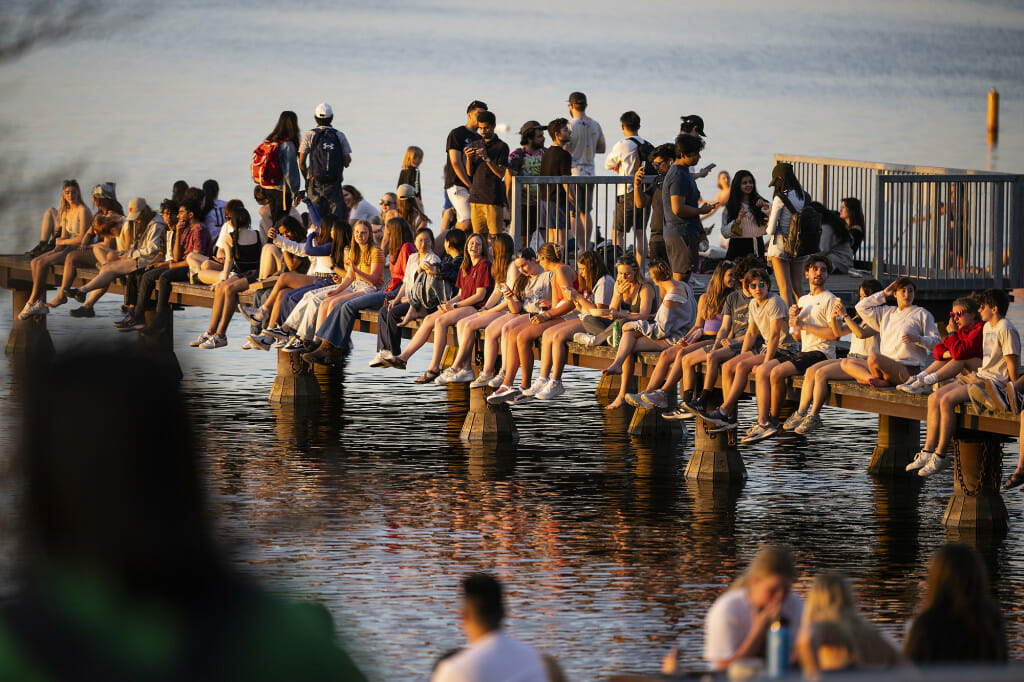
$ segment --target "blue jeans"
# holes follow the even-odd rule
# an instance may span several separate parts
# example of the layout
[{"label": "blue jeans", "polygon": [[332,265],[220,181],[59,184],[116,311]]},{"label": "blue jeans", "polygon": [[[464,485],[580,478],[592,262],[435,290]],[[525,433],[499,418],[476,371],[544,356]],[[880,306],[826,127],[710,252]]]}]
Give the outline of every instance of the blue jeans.
[{"label": "blue jeans", "polygon": [[351,343],[350,339],[354,326],[356,318],[361,310],[380,307],[387,299],[393,296],[396,292],[390,292],[386,293],[377,291],[368,293],[353,297],[334,307],[316,332],[316,338],[327,341],[334,346],[344,349],[350,348]]}]

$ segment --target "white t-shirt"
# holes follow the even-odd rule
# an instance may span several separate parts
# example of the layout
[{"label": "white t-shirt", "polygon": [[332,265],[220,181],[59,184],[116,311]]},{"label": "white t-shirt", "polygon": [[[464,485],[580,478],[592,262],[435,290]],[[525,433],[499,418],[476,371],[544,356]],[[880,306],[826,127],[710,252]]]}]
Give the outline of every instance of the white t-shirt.
[{"label": "white t-shirt", "polygon": [[749,300],[748,317],[749,324],[756,326],[766,345],[772,331],[772,324],[775,319],[783,318],[784,333],[779,342],[779,347],[787,346],[795,346],[795,341],[788,331],[788,309],[783,299],[777,295],[772,295],[765,301],[759,304],[755,297]]},{"label": "white t-shirt", "polygon": [[991,380],[1005,385],[1009,379],[1008,370],[1003,356],[1014,355],[1019,359],[1021,347],[1019,333],[1011,322],[1003,317],[995,326],[990,322],[986,322],[983,329],[983,362],[977,373],[978,378]]},{"label": "white t-shirt", "polygon": [[596,305],[603,305],[608,308],[614,295],[615,281],[611,275],[604,275],[597,283],[594,288],[593,297],[593,303]]},{"label": "white t-shirt", "polygon": [[[933,316],[925,309],[912,305],[901,310],[885,303],[886,295],[883,290],[862,299],[855,306],[863,321],[869,326],[880,332],[879,353],[902,364],[910,366],[927,367],[931,362],[931,350],[941,340]],[[902,336],[912,334],[920,337],[920,341],[913,344],[903,344]]]},{"label": "white t-shirt", "polygon": [[[704,657],[713,667],[717,661],[727,660],[733,657],[752,629],[754,620],[754,609],[749,599],[749,592],[743,588],[729,590],[717,598],[708,611],[705,621]],[[800,626],[803,607],[802,600],[791,590],[783,602],[782,613],[789,621],[791,654]]]},{"label": "white t-shirt", "polygon": [[502,630],[496,630],[485,635],[458,653],[440,663],[432,676],[432,682],[548,682],[548,676],[541,657],[534,648],[513,638]]},{"label": "white t-shirt", "polygon": [[225,221],[225,210],[226,202],[216,198],[213,203],[213,207],[202,220],[205,228],[210,235],[211,239],[218,239],[221,233],[221,228]]},{"label": "white t-shirt", "polygon": [[[829,323],[836,298],[830,291],[824,291],[816,295],[806,294],[798,299],[797,306],[802,309],[797,319],[813,325],[829,328]],[[821,351],[830,359],[835,359],[836,341],[828,340],[814,334],[809,331],[801,329],[801,352]]]},{"label": "white t-shirt", "polygon": [[357,220],[369,220],[373,217],[379,215],[379,210],[364,198],[360,200],[357,204],[351,211],[349,217],[349,222],[353,223]]},{"label": "white t-shirt", "polygon": [[570,118],[568,124],[570,131],[570,140],[564,147],[572,155],[572,174],[582,176],[592,176],[594,172],[594,162],[596,151],[596,147],[604,142],[604,137],[600,126],[594,119],[582,114],[579,118]]},{"label": "white t-shirt", "polygon": [[[606,157],[605,164],[605,170],[615,171],[619,176],[633,178],[639,165],[638,155],[639,145],[646,141],[636,134],[632,139],[628,138],[621,140],[614,145]],[[624,195],[627,190],[627,185],[617,185],[616,195]]]}]

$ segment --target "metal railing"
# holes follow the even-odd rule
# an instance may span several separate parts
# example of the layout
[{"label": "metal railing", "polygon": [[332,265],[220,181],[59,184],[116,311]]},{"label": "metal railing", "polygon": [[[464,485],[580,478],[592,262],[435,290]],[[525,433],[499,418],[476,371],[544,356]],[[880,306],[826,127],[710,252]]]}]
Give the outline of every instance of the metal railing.
[{"label": "metal railing", "polygon": [[988,288],[1015,288],[1024,286],[1022,259],[1024,244],[1024,176],[1005,174],[985,174],[897,175],[876,176],[873,255],[875,277],[890,279],[904,274],[920,279],[917,288],[928,290],[968,290]]},{"label": "metal railing", "polygon": [[842,199],[853,196],[861,201],[865,219],[864,240],[856,256],[859,260],[870,260],[875,252],[877,230],[873,221],[877,213],[875,189],[877,177],[895,174],[900,175],[1002,175],[997,173],[929,166],[856,161],[785,154],[774,154],[774,163],[787,162],[792,164],[797,177],[806,191],[810,193],[813,199],[834,210],[839,210]]},{"label": "metal railing", "polygon": [[[639,228],[624,233],[615,230],[618,187],[623,187],[630,201],[624,202],[632,212],[632,192],[636,186],[632,178],[620,176],[513,176],[511,218],[512,235],[518,249],[525,245],[534,247],[547,241],[554,241],[561,246],[568,262],[573,262],[585,249],[593,247],[606,253],[617,245],[624,252],[631,249],[645,260],[648,242],[647,223],[651,209],[632,213]],[[588,220],[583,220],[583,212],[575,209],[583,206],[586,201],[591,207]],[[569,199],[569,194],[575,199],[575,207]],[[653,178],[646,178],[644,183],[653,182]]]}]

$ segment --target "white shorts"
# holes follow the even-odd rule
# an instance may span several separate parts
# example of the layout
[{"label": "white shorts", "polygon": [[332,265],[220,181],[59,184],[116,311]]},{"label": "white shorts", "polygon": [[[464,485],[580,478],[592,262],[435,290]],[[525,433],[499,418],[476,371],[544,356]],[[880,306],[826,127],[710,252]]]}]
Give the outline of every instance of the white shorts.
[{"label": "white shorts", "polygon": [[458,222],[468,222],[471,218],[471,213],[469,199],[469,189],[458,185],[453,185],[446,190],[449,199],[456,212]]}]

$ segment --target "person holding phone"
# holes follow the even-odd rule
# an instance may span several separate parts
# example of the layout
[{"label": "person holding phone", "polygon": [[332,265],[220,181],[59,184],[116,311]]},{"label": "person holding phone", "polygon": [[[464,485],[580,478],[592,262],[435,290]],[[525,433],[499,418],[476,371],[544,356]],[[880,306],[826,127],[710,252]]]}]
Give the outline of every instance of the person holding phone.
[{"label": "person holding phone", "polygon": [[680,281],[689,280],[695,254],[705,233],[700,218],[717,208],[717,202],[699,204],[699,191],[689,169],[699,162],[704,143],[700,137],[681,133],[675,140],[677,157],[666,173],[662,193],[665,219],[663,233],[673,279]]}]

